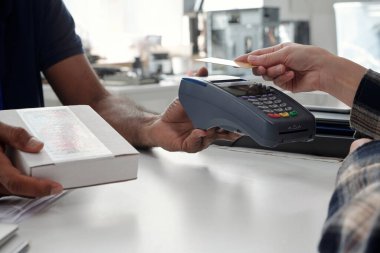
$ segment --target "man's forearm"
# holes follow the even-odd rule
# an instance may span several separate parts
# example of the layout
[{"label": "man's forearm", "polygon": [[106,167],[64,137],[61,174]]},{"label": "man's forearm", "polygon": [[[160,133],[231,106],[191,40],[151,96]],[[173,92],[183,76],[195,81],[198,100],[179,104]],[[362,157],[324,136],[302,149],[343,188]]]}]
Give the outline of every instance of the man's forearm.
[{"label": "man's forearm", "polygon": [[136,105],[134,102],[129,99],[119,97],[111,95],[108,95],[101,99],[90,105],[94,109],[125,138],[133,145],[141,148],[152,147],[157,145],[151,137],[150,132],[150,126],[158,119],[159,115],[147,111],[141,107]]},{"label": "man's forearm", "polygon": [[88,104],[96,111],[124,137],[133,145],[137,147],[150,147],[156,145],[150,136],[149,126],[160,116],[147,112],[130,100],[126,98],[121,98],[111,95],[103,86],[100,82],[95,72],[84,55],[80,54],[66,59],[54,65],[44,72],[49,81],[60,100],[65,105]]}]

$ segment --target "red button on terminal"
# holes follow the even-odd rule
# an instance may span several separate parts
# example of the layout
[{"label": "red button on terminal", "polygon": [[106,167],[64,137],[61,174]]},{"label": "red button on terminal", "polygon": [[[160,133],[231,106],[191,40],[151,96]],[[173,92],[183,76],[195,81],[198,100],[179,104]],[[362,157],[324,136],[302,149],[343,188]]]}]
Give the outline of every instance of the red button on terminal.
[{"label": "red button on terminal", "polygon": [[270,116],[268,117],[275,118],[281,118],[281,115],[279,114],[271,113],[266,115]]}]

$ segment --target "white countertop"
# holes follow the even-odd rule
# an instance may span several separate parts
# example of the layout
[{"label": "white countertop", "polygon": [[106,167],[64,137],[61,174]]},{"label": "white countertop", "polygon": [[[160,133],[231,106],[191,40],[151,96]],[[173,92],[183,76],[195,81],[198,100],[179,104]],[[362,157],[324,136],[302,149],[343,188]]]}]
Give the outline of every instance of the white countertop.
[{"label": "white countertop", "polygon": [[295,253],[316,252],[322,226],[326,216],[328,203],[333,189],[336,173],[340,164],[338,160],[302,155],[272,152],[240,148],[228,148],[215,146],[196,154],[170,153],[158,148],[142,153],[140,159],[138,180],[73,190],[54,203],[48,208],[21,222],[19,235],[30,240],[30,253],[65,252],[124,252],[143,253],[162,252],[221,253],[226,252]]}]

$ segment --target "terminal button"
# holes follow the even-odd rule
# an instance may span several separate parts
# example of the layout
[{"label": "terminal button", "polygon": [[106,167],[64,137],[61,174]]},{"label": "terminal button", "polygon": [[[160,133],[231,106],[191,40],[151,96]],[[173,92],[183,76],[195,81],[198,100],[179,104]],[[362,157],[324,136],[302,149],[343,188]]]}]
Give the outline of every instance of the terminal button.
[{"label": "terminal button", "polygon": [[293,110],[293,108],[289,106],[290,107],[285,107],[284,109],[289,112]]},{"label": "terminal button", "polygon": [[281,117],[286,118],[290,116],[289,113],[285,112],[283,113],[279,113]]},{"label": "terminal button", "polygon": [[289,115],[292,117],[296,117],[298,114],[298,112],[296,111],[293,111],[289,112]]},{"label": "terminal button", "polygon": [[268,117],[275,118],[281,118],[281,115],[276,113],[270,113],[266,115],[270,116]]}]

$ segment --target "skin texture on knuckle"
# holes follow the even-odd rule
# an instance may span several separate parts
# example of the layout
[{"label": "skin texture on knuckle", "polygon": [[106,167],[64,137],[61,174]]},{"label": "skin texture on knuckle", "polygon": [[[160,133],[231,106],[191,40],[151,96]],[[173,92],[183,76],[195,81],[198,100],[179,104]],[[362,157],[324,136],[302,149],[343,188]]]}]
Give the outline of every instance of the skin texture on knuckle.
[{"label": "skin texture on knuckle", "polygon": [[9,141],[11,144],[15,144],[16,146],[21,147],[23,146],[29,141],[30,137],[29,133],[24,129],[20,127],[14,127],[10,130],[9,137],[10,137]]},{"label": "skin texture on knuckle", "polygon": [[264,54],[266,55],[259,56],[261,57],[261,61],[263,66],[267,66],[268,67],[270,63],[270,59],[268,54]]},{"label": "skin texture on knuckle", "polygon": [[17,195],[23,195],[24,191],[24,187],[22,183],[16,179],[12,178],[5,181],[5,183],[3,183],[4,187],[11,193]]},{"label": "skin texture on knuckle", "polygon": [[284,55],[283,63],[286,67],[289,60],[289,56],[293,53],[291,52],[295,52],[295,50],[297,50],[295,45],[290,45],[282,49],[283,57]]},{"label": "skin texture on knuckle", "polygon": [[276,74],[279,76],[284,74],[286,70],[286,69],[285,65],[281,64],[277,66],[276,69]]},{"label": "skin texture on knuckle", "polygon": [[192,136],[194,137],[189,137],[188,139],[184,141],[182,147],[181,146],[182,151],[184,151],[188,153],[195,153],[200,151],[203,149],[203,145],[204,137],[200,137]]},{"label": "skin texture on knuckle", "polygon": [[13,195],[23,196],[30,197],[41,197],[45,196],[50,195],[51,189],[51,188],[48,184],[34,185],[33,188],[30,184],[29,187],[25,187],[25,182],[22,181],[17,178],[7,179],[4,185],[3,186]]},{"label": "skin texture on knuckle", "polygon": [[280,48],[284,48],[292,46],[295,46],[296,44],[292,42],[284,42],[280,44]]}]

